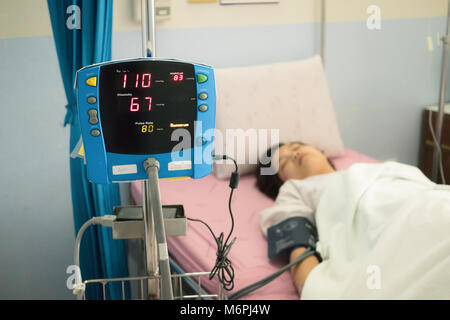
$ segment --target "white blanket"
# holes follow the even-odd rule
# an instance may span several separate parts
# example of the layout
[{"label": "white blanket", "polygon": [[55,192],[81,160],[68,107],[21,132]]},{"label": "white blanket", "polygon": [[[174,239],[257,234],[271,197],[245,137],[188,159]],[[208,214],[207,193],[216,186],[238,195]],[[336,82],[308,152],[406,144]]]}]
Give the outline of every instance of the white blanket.
[{"label": "white blanket", "polygon": [[387,162],[382,164],[356,164],[337,177],[325,190],[317,208],[316,221],[320,240],[318,248],[325,260],[309,274],[302,291],[301,299],[450,299],[450,187],[435,184],[425,177],[420,170],[414,167],[394,162]]}]

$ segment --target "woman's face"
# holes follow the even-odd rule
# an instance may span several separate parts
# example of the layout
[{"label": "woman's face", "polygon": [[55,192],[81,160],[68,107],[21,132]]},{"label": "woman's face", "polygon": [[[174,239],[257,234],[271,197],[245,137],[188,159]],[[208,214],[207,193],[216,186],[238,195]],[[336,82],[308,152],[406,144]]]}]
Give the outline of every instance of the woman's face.
[{"label": "woman's face", "polygon": [[[314,147],[297,143],[291,143],[284,145],[277,150],[279,159],[278,175],[282,181],[286,181],[290,179],[304,179],[314,175],[329,173],[334,172],[334,170],[329,163],[328,160],[323,153]],[[276,160],[277,154],[274,154]]]}]

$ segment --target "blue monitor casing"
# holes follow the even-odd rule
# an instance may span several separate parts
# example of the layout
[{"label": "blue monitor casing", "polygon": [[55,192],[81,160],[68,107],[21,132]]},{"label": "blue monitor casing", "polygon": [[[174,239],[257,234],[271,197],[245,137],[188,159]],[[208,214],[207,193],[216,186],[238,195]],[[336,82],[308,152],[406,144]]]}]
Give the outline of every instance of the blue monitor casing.
[{"label": "blue monitor casing", "polygon": [[107,183],[149,179],[142,163],[149,158],[155,158],[160,163],[159,178],[184,177],[201,178],[212,172],[212,151],[215,122],[216,96],[214,73],[212,67],[176,60],[152,58],[139,58],[108,62],[84,67],[77,72],[76,83],[79,118],[86,159],[88,179],[96,183]]}]

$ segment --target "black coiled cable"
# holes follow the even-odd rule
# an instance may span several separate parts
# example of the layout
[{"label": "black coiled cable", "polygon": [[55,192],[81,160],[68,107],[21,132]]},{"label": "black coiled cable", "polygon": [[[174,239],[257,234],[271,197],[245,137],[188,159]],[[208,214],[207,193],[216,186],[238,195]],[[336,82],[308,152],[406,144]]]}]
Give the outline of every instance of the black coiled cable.
[{"label": "black coiled cable", "polygon": [[214,160],[224,160],[229,159],[233,161],[235,166],[235,170],[230,177],[230,185],[231,190],[228,203],[229,211],[232,223],[230,231],[225,241],[223,231],[217,238],[216,236],[208,224],[199,219],[187,218],[188,220],[193,221],[200,222],[206,226],[212,235],[217,245],[217,256],[215,265],[211,271],[209,279],[211,280],[216,274],[219,281],[225,290],[229,291],[234,288],[234,269],[231,262],[228,258],[228,255],[236,239],[234,237],[229,244],[228,242],[234,229],[234,220],[231,205],[232,198],[234,189],[237,188],[239,180],[238,166],[235,160],[225,155],[221,156],[213,156]]},{"label": "black coiled cable", "polygon": [[[199,219],[187,218],[188,220],[200,222],[206,226],[216,241],[217,247],[217,255],[216,262],[210,274],[210,280],[217,274],[219,282],[220,282],[225,290],[229,291],[234,288],[234,269],[231,262],[227,257],[236,239],[235,237],[229,244],[227,244],[234,229],[234,220],[231,207],[231,202],[234,189],[237,188],[239,180],[238,166],[235,160],[225,155],[226,156],[213,156],[214,160],[224,160],[229,159],[233,161],[235,166],[235,170],[230,177],[230,183],[229,185],[231,189],[228,205],[232,223],[231,229],[225,241],[223,241],[224,237],[223,231],[218,238],[214,233],[207,223]],[[260,280],[241,289],[226,298],[230,300],[236,300],[266,285],[272,281],[294,265],[315,254],[315,251],[308,249],[307,250],[291,262],[272,274],[261,280]]]}]

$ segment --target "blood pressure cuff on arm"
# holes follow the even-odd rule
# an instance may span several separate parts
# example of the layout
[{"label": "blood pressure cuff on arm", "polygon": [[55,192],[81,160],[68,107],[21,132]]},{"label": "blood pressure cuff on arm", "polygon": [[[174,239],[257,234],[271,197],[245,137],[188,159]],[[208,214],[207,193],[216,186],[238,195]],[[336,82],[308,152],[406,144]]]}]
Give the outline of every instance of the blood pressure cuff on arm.
[{"label": "blood pressure cuff on arm", "polygon": [[268,251],[269,259],[273,259],[283,253],[290,253],[292,249],[299,247],[306,247],[315,250],[316,244],[318,237],[317,231],[313,224],[306,218],[302,217],[292,217],[281,222],[267,229]]}]

